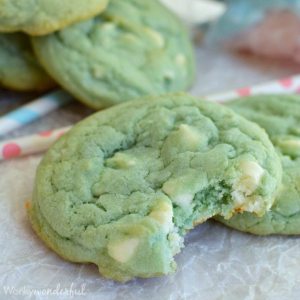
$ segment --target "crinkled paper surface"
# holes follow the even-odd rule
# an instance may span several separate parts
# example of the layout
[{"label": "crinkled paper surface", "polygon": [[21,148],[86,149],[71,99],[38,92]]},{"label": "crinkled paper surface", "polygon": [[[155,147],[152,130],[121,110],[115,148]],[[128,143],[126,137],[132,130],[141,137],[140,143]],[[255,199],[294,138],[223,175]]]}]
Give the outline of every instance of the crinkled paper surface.
[{"label": "crinkled paper surface", "polygon": [[[121,284],[103,279],[97,272],[97,268],[91,265],[78,265],[66,262],[47,249],[32,231],[25,212],[24,204],[31,196],[35,170],[41,156],[33,156],[0,164],[0,284],[0,299],[27,299],[26,295],[33,293],[32,299],[72,299],[66,294],[71,292],[84,293],[84,296],[74,296],[74,299],[118,300],[123,299],[164,300],[199,299],[203,300],[226,299],[265,299],[299,299],[300,293],[300,237],[257,237],[237,232],[210,221],[200,226],[188,234],[185,243],[186,247],[176,258],[178,269],[177,273],[167,277],[144,280],[136,280],[126,284]],[[279,78],[300,72],[300,67],[288,63],[262,60],[248,57],[234,57],[216,50],[209,50],[199,46],[197,50],[198,66],[198,81],[192,92],[196,95],[201,95]],[[90,112],[79,104],[72,104],[9,136],[15,136],[72,124]],[[31,97],[2,91],[0,99],[1,114]],[[41,296],[42,292],[49,295]]]}]

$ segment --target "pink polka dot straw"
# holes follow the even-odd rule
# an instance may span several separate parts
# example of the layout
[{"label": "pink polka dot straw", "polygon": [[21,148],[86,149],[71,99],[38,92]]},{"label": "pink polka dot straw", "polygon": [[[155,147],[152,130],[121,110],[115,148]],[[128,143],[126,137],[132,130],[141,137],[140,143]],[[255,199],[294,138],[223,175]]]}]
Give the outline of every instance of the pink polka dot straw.
[{"label": "pink polka dot straw", "polygon": [[264,94],[290,94],[295,93],[300,94],[300,75],[295,75],[287,78],[276,80],[270,82],[252,86],[245,87],[230,91],[216,94],[212,94],[205,97],[205,99],[222,103],[232,100],[236,98],[244,97],[253,95]]},{"label": "pink polka dot straw", "polygon": [[19,138],[13,140],[5,141],[0,143],[0,160],[7,160],[15,158],[26,155],[38,153],[42,152],[46,150],[60,137],[68,131],[71,128],[69,127],[59,129],[50,131],[42,132],[28,136]]},{"label": "pink polka dot straw", "polygon": [[[48,131],[17,139],[8,141],[0,142],[0,160],[7,160],[18,157],[42,152],[46,150],[62,135],[68,131],[70,127]],[[290,94],[295,93],[300,94],[300,75],[296,75],[288,78],[277,80],[263,84],[241,88],[234,90],[221,93],[204,96],[203,98],[209,101],[213,101],[223,103],[239,97],[243,97],[260,94]]]}]

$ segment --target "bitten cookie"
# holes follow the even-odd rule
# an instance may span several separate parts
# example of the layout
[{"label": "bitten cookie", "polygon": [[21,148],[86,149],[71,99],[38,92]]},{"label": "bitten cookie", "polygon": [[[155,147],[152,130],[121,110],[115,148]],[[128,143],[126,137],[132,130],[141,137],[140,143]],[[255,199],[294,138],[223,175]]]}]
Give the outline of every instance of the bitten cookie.
[{"label": "bitten cookie", "polygon": [[225,220],[221,218],[216,218],[221,222],[233,228],[258,235],[277,234],[295,235],[300,233],[300,125],[300,96],[287,95],[276,95],[272,96],[258,96],[237,100],[229,103],[229,106],[241,115],[258,124],[266,130],[281,156],[283,168],[283,182],[280,191],[270,212],[259,218],[249,213],[245,213],[235,216],[229,220]]},{"label": "bitten cookie", "polygon": [[76,22],[84,20],[92,17],[103,11],[107,7],[108,0],[90,0],[86,1],[78,0],[9,0],[0,0],[0,32],[11,32],[22,31],[32,35],[44,35],[63,28]]},{"label": "bitten cookie", "polygon": [[34,55],[29,38],[25,34],[18,33],[14,34],[0,34],[0,85],[7,88],[20,91],[29,91],[36,90],[43,91],[55,86],[54,82],[41,67]]},{"label": "bitten cookie", "polygon": [[63,257],[73,262],[89,262],[97,264],[101,273],[106,277],[125,282],[135,277],[154,277],[175,271],[174,255],[180,251],[185,233],[196,225],[217,214],[230,218],[236,211],[247,211],[262,215],[272,206],[277,187],[281,181],[281,165],[275,149],[262,129],[223,106],[200,100],[184,94],[180,94],[129,102],[98,113],[79,123],[50,149],[38,168],[32,205],[29,209],[30,219],[37,234],[55,251]]},{"label": "bitten cookie", "polygon": [[192,45],[187,32],[177,17],[156,0],[147,1],[143,0],[112,0],[106,11],[93,19],[75,25],[61,31],[45,37],[33,38],[34,49],[41,62],[48,72],[67,90],[77,99],[94,108],[99,109],[143,96],[158,95],[168,92],[185,90],[191,85],[195,74],[195,64]]}]

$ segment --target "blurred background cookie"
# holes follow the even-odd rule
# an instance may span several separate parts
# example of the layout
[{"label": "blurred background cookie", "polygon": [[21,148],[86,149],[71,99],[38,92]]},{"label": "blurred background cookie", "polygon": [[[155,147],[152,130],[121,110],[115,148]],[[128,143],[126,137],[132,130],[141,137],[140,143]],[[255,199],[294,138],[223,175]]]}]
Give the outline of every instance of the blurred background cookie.
[{"label": "blurred background cookie", "polygon": [[157,95],[169,92],[186,90],[193,82],[195,75],[195,63],[192,43],[189,38],[187,30],[176,16],[156,0],[149,1],[131,0],[112,0],[106,11],[93,19],[74,25],[56,33],[43,37],[33,38],[33,43],[36,54],[44,67],[61,85],[78,99],[92,107],[98,109],[146,95]]},{"label": "blurred background cookie", "polygon": [[25,34],[19,33],[13,34],[0,34],[0,85],[13,90],[24,91],[31,91],[36,90],[41,91],[49,89],[55,86],[55,82],[50,78],[42,68],[35,57],[32,48],[29,38]]},{"label": "blurred background cookie", "polygon": [[30,0],[0,0],[0,32],[9,32],[22,31],[34,35],[40,35],[47,34],[67,26],[71,24],[94,16],[104,10],[109,0],[90,0],[86,1],[78,0],[38,0],[34,1]]}]

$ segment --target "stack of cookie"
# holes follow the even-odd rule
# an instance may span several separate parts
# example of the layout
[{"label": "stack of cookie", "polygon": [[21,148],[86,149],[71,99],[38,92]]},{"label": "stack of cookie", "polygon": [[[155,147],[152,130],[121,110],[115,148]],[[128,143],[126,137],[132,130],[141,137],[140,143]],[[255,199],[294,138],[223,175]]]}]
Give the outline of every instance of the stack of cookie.
[{"label": "stack of cookie", "polygon": [[33,90],[45,90],[54,86],[55,82],[73,95],[77,99],[94,108],[99,109],[146,95],[157,95],[169,92],[186,90],[192,83],[195,75],[195,63],[193,53],[193,48],[186,29],[174,14],[156,0],[147,1],[143,0],[95,0],[89,1],[75,0],[38,0],[33,2],[28,0],[0,0],[0,59],[0,82],[3,86],[13,89],[24,91]]},{"label": "stack of cookie", "polygon": [[185,29],[177,18],[156,0],[95,0],[91,1],[73,0],[36,0],[34,8],[29,0],[0,0],[0,30],[5,33],[0,34],[0,80],[3,85],[19,90],[44,89],[51,88],[57,83],[87,105],[97,109],[115,105],[92,116],[78,124],[49,150],[38,168],[32,202],[27,206],[33,228],[49,247],[70,261],[96,264],[105,277],[120,281],[126,281],[136,277],[152,277],[172,273],[176,267],[174,256],[182,249],[185,233],[211,218],[237,229],[257,234],[299,234],[300,216],[300,127],[300,98],[296,96],[264,96],[234,101],[228,107],[204,101],[182,93],[166,93],[185,90],[193,81],[195,70],[192,46]]},{"label": "stack of cookie", "polygon": [[79,123],[50,149],[38,168],[33,199],[27,208],[34,229],[47,245],[63,257],[74,262],[94,263],[105,277],[120,281],[126,281],[136,277],[150,277],[168,274],[174,271],[176,266],[174,256],[182,249],[185,233],[212,217],[234,228],[258,234],[299,234],[300,206],[299,196],[300,184],[299,161],[300,149],[299,144],[300,100],[298,96],[264,96],[233,102],[229,107],[201,100],[185,94],[170,94],[159,97],[145,98],[115,106],[100,112]]}]

